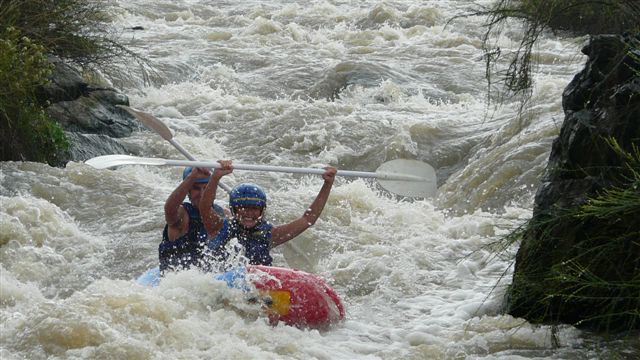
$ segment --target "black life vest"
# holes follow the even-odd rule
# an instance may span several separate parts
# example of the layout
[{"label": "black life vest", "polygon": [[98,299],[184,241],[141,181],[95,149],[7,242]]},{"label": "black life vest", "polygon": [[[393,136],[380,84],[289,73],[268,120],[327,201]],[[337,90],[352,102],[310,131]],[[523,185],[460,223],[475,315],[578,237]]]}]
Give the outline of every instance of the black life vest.
[{"label": "black life vest", "polygon": [[168,238],[168,225],[165,225],[163,233],[163,239],[159,246],[159,253],[160,271],[183,269],[187,269],[194,265],[205,269],[204,255],[206,251],[207,238],[207,234],[198,210],[192,204],[185,202],[182,205],[187,212],[189,217],[189,227],[187,233],[172,242]]},{"label": "black life vest", "polygon": [[269,252],[271,245],[271,241],[273,225],[266,222],[261,222],[253,228],[248,229],[239,224],[236,219],[229,220],[225,219],[222,227],[217,236],[209,242],[209,248],[216,261],[224,261],[228,258],[228,254],[225,248],[226,245],[231,238],[236,238],[244,250],[244,256],[248,259],[250,264],[271,266],[273,260]]}]

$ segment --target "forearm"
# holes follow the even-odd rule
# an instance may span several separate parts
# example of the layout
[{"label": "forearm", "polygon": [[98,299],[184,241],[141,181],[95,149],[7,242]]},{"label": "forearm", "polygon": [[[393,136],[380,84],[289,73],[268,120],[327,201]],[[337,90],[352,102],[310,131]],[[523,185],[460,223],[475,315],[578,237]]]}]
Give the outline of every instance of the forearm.
[{"label": "forearm", "polygon": [[218,232],[222,224],[222,220],[213,209],[212,205],[214,202],[219,182],[219,178],[215,177],[212,177],[202,194],[199,205],[199,209],[205,229],[207,233],[213,235]]},{"label": "forearm", "polygon": [[332,187],[332,183],[325,181],[321,189],[316,197],[304,214],[303,217],[309,226],[313,225],[317,220],[322,212],[325,205],[327,201]]},{"label": "forearm", "polygon": [[164,210],[166,223],[169,224],[176,224],[179,220],[179,209],[187,195],[189,190],[192,185],[189,181],[183,181],[170,195],[165,202]]},{"label": "forearm", "polygon": [[314,224],[320,215],[327,201],[333,183],[325,182],[323,186],[313,202],[301,217],[285,225],[275,227],[272,232],[272,242],[271,247],[274,247],[283,244],[297,236]]}]

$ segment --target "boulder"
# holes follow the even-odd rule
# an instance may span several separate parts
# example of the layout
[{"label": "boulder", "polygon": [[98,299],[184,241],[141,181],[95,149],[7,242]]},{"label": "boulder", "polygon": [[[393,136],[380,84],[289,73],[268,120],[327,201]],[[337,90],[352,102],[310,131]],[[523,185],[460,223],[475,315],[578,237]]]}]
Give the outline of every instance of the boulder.
[{"label": "boulder", "polygon": [[50,60],[54,67],[49,83],[38,90],[36,95],[39,101],[46,105],[46,111],[50,118],[60,124],[65,131],[70,146],[69,150],[58,154],[58,166],[63,166],[69,161],[84,161],[95,156],[111,154],[137,154],[137,149],[118,139],[130,136],[135,131],[141,129],[141,125],[136,121],[134,117],[116,105],[129,105],[128,97],[115,89],[102,87],[87,83],[82,77],[80,72],[57,58],[51,57]]},{"label": "boulder", "polygon": [[596,329],[622,329],[640,327],[638,312],[640,304],[640,294],[629,295],[621,284],[629,284],[640,280],[640,243],[636,240],[640,230],[640,209],[621,215],[618,219],[566,216],[607,189],[627,186],[630,174],[620,154],[613,150],[610,140],[614,139],[625,152],[633,152],[640,144],[640,36],[601,35],[592,38],[583,51],[589,57],[585,67],[566,88],[562,96],[565,118],[558,138],[554,141],[546,171],[536,195],[533,216],[524,234],[516,258],[513,279],[507,298],[507,313],[535,322],[552,323],[559,322],[585,326]]}]

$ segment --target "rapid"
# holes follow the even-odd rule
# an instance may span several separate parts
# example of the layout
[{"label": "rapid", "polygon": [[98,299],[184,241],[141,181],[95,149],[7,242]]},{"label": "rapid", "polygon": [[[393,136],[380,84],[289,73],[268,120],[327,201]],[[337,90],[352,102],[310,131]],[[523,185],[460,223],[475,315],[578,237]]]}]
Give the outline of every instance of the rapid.
[{"label": "rapid", "polygon": [[[288,1],[114,0],[113,23],[155,69],[148,83],[134,62],[111,82],[130,97],[131,106],[154,115],[171,127],[177,141],[198,159],[231,159],[241,163],[304,167],[334,166],[344,170],[374,171],[381,163],[398,158],[418,159],[437,169],[439,193],[434,199],[406,199],[386,192],[370,180],[338,178],[320,220],[302,235],[273,251],[274,265],[302,270],[323,276],[341,297],[347,309],[346,320],[326,330],[301,329],[283,325],[271,326],[255,307],[244,304],[241,295],[195,270],[169,275],[157,289],[139,286],[134,279],[158,263],[157,249],[164,224],[163,203],[181,179],[182,167],[123,166],[113,170],[98,170],[74,161],[62,169],[28,161],[0,163],[0,359],[557,359],[634,358],[640,345],[628,340],[605,339],[570,326],[540,326],[500,313],[517,246],[498,254],[496,242],[531,216],[535,191],[563,119],[561,96],[564,88],[585,63],[579,51],[587,39],[541,38],[536,49],[535,85],[528,109],[518,117],[518,103],[488,104],[482,43],[483,17],[452,18],[474,5],[489,5],[490,1]],[[224,179],[227,183],[256,182],[269,194],[268,218],[278,225],[302,215],[323,183],[319,176],[237,171]],[[125,140],[143,156],[184,159],[173,146],[151,131],[144,130]],[[504,52],[517,48],[521,27],[513,23],[496,42]]]}]

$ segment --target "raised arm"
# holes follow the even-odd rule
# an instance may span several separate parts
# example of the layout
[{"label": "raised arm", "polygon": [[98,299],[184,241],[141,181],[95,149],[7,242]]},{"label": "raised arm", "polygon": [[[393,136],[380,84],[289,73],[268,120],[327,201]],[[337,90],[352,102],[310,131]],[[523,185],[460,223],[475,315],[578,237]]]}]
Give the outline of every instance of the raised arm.
[{"label": "raised arm", "polygon": [[194,185],[195,180],[199,177],[208,176],[208,170],[198,171],[196,168],[196,171],[191,172],[178,186],[170,195],[165,202],[164,208],[165,220],[168,226],[168,235],[170,242],[181,236],[188,231],[188,215],[185,209],[181,206],[185,198]]},{"label": "raised arm", "polygon": [[320,215],[328,199],[335,177],[337,170],[333,167],[327,167],[323,175],[324,183],[315,199],[301,217],[287,224],[279,226],[273,228],[272,233],[272,247],[274,247],[284,243],[292,239],[300,234],[314,224]]},{"label": "raised arm", "polygon": [[215,169],[202,195],[201,200],[199,205],[199,209],[205,229],[209,238],[212,238],[216,236],[220,230],[223,224],[223,220],[214,210],[212,206],[215,199],[216,191],[221,177],[233,172],[232,161],[220,160],[221,168]]}]

